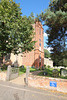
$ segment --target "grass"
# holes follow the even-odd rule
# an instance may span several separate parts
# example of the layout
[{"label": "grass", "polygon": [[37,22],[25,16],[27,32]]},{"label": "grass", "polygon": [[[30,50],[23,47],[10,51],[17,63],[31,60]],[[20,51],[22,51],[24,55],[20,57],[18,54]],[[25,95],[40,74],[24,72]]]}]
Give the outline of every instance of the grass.
[{"label": "grass", "polygon": [[[19,75],[24,74],[26,71],[26,67],[22,68],[21,66],[19,69]],[[37,69],[33,68],[30,67],[30,72],[39,71]]]},{"label": "grass", "polygon": [[[44,72],[47,72],[47,75],[44,77],[53,77],[52,74],[52,72],[53,68],[45,68],[43,72],[38,73],[39,76],[44,76]],[[60,69],[58,69],[59,75],[59,76],[55,78],[67,79],[67,77],[61,77],[60,74]]]},{"label": "grass", "polygon": [[30,66],[30,72],[38,71],[38,69],[32,68]]},{"label": "grass", "polygon": [[19,67],[19,75],[24,74],[26,71],[26,67],[22,68],[23,67]]},{"label": "grass", "polygon": [[[19,67],[19,75],[24,74],[26,71],[26,67],[22,68],[23,67]],[[6,66],[2,68],[0,68],[0,72],[5,71],[3,72],[7,71],[7,67]],[[34,68],[32,68],[30,67],[30,72],[33,72],[38,70]]]},{"label": "grass", "polygon": [[[41,71],[43,72],[38,73],[38,76],[44,76],[44,72],[45,72],[49,73],[44,77],[53,77],[52,74],[52,72],[53,68],[45,68],[45,69]],[[23,67],[19,67],[19,75],[24,74],[26,71],[26,67],[22,68]],[[30,72],[39,71],[39,69],[37,69],[30,67]],[[67,77],[61,77],[60,74],[59,75],[60,76],[56,78],[67,79]],[[7,68],[4,68],[0,70],[0,71],[4,71],[5,72]],[[60,69],[58,69],[58,72],[60,73]]]}]

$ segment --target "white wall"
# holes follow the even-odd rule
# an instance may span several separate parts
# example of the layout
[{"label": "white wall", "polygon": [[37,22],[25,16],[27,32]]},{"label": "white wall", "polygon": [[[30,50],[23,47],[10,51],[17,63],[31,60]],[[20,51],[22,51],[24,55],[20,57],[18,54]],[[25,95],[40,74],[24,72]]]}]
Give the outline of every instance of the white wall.
[{"label": "white wall", "polygon": [[52,67],[53,67],[53,61],[48,58],[44,58],[44,65],[48,66],[48,65]]}]

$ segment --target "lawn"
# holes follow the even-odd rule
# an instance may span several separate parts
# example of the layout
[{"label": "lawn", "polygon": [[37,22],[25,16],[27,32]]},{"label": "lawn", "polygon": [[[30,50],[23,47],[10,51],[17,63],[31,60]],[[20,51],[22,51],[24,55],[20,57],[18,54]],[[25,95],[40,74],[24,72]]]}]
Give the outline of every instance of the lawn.
[{"label": "lawn", "polygon": [[[43,71],[39,73],[38,72],[38,76],[42,76],[49,77],[53,77],[52,74],[52,72],[53,68],[45,68],[44,71]],[[60,74],[60,69],[58,69],[59,75],[57,78],[67,79],[67,77],[61,77]],[[47,72],[47,75],[44,75],[44,72]]]},{"label": "lawn", "polygon": [[[26,67],[22,68],[21,66],[19,69],[19,75],[20,75],[26,72]],[[30,67],[30,72],[33,72],[38,70],[34,68],[32,68]]]},{"label": "lawn", "polygon": [[[38,77],[39,76],[52,77],[53,77],[52,74],[52,72],[53,68],[44,68],[46,69],[42,70],[42,72],[38,73]],[[22,68],[23,67],[19,67],[19,75],[26,73],[26,67]],[[30,67],[30,72],[39,71],[39,69],[37,69]],[[67,79],[67,77],[61,77],[60,74],[60,69],[58,69],[59,75],[57,78]],[[4,69],[0,70],[1,71],[6,71],[7,67],[6,69],[2,68]],[[47,75],[44,75],[44,72],[47,72]]]},{"label": "lawn", "polygon": [[[26,67],[22,68],[23,67],[19,67],[19,75],[24,74],[26,71]],[[0,67],[0,71],[5,71],[3,72],[7,71],[7,68],[6,67],[4,68],[5,67],[1,68]],[[38,70],[34,68],[32,68],[30,67],[30,72],[33,72]]]}]

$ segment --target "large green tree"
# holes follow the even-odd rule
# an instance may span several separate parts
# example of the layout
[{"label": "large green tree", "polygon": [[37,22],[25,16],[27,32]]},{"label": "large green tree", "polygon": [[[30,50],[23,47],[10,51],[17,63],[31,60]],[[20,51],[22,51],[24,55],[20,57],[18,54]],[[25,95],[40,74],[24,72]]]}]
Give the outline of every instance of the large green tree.
[{"label": "large green tree", "polygon": [[46,32],[48,35],[48,43],[47,43],[49,47],[53,48],[52,51],[52,56],[51,56],[57,66],[60,65],[61,65],[65,66],[63,61],[64,61],[65,58],[67,62],[67,56],[65,52],[67,52],[67,0],[51,0],[49,6],[47,10],[44,11],[46,12],[42,12],[39,17],[40,20],[43,21],[44,21],[44,25],[47,25],[48,26],[48,30],[47,28]]},{"label": "large green tree", "polygon": [[[3,59],[3,56],[7,55],[7,53],[9,53],[14,52],[12,53],[17,54],[21,52],[30,51],[34,48],[35,41],[32,41],[32,39],[34,35],[33,30],[32,23],[34,23],[34,21],[32,17],[32,16],[27,17],[25,16],[22,17],[22,15],[21,10],[19,5],[17,4],[12,0],[0,0],[0,58]],[[20,51],[19,49],[20,47]]]}]

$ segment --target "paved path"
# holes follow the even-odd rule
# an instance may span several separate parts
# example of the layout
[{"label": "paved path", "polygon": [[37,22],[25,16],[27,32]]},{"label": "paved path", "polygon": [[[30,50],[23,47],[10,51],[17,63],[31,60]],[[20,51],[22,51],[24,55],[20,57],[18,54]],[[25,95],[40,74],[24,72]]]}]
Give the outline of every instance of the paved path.
[{"label": "paved path", "polygon": [[26,78],[26,73],[25,73],[21,75],[17,78],[10,81],[12,83],[21,85],[25,85],[24,79]]},{"label": "paved path", "polygon": [[29,73],[33,75],[39,75],[37,74],[44,71],[42,70],[38,71],[36,71]]},{"label": "paved path", "polygon": [[[21,75],[15,79],[11,80],[10,82],[15,84],[24,85],[25,85],[25,82],[24,81],[26,77],[26,73],[25,73]],[[43,72],[41,71],[35,71],[33,72],[32,72],[29,74],[36,75],[40,72]]]},{"label": "paved path", "polygon": [[6,82],[0,81],[0,100],[67,100],[67,99],[66,95],[57,93],[50,92],[45,90],[44,91],[42,90],[32,88],[25,86],[18,85],[8,82]]}]

